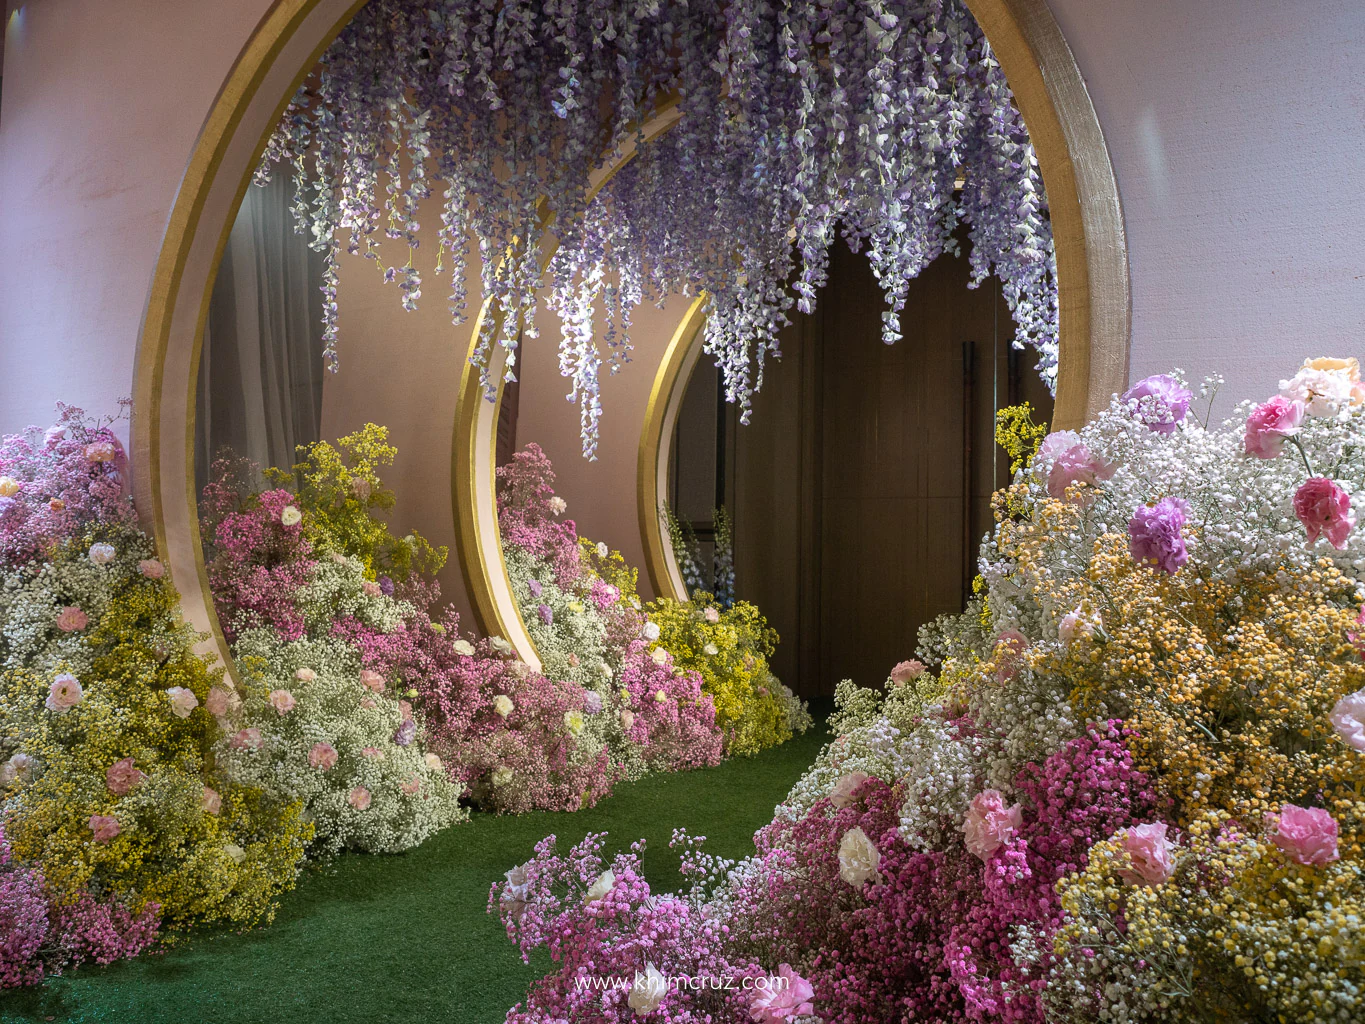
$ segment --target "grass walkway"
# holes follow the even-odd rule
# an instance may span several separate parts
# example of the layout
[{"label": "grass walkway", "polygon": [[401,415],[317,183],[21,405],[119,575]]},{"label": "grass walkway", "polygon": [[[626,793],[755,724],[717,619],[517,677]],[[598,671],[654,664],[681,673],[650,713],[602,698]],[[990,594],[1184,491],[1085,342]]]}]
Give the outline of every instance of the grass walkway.
[{"label": "grass walkway", "polygon": [[769,820],[774,806],[815,757],[826,736],[819,728],[776,749],[701,771],[660,776],[623,786],[595,808],[577,813],[537,813],[514,817],[481,816],[436,836],[415,850],[396,856],[346,855],[325,868],[307,872],[294,892],[285,897],[273,925],[243,934],[199,932],[170,952],[101,968],[82,969],[41,989],[0,995],[0,1022],[107,1022],[113,1024],[334,1024],[393,1022],[408,1024],[497,1024],[549,961],[526,967],[494,917],[484,913],[490,884],[507,869],[530,856],[536,840],[555,832],[564,851],[589,831],[608,831],[611,853],[645,837],[645,874],[656,891],[678,887],[677,857],[666,845],[675,826],[708,837],[707,849],[732,858],[752,852],[752,833]]}]

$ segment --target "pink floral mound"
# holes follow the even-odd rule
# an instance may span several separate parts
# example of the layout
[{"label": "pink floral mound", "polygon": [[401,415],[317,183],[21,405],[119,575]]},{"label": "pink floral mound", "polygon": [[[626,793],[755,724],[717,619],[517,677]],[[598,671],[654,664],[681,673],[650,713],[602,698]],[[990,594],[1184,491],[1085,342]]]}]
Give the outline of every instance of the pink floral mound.
[{"label": "pink floral mound", "polygon": [[36,427],[0,439],[0,561],[12,565],[30,561],[63,541],[106,525],[131,526],[136,520],[129,495],[126,456],[115,434],[106,426],[90,424],[81,409],[58,404],[59,422],[45,432]]},{"label": "pink floral mound", "polygon": [[670,664],[657,664],[650,655],[648,642],[637,638],[625,651],[619,683],[630,695],[629,707],[623,710],[623,730],[628,738],[644,747],[645,761],[655,770],[672,771],[716,765],[721,761],[723,738],[715,720],[715,709],[710,696],[703,693],[701,676],[692,670],[677,675]]},{"label": "pink floral mound", "polygon": [[516,546],[552,565],[558,586],[567,590],[581,573],[576,528],[572,520],[563,519],[552,507],[554,474],[550,461],[537,444],[530,443],[507,464],[497,469],[499,524],[502,543]]}]

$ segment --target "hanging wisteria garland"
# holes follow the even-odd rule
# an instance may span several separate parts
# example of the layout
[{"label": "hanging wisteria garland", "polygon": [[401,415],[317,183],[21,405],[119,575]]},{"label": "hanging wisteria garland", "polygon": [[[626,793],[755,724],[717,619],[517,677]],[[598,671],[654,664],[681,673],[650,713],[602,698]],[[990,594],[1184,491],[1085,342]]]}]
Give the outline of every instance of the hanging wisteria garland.
[{"label": "hanging wisteria garland", "polygon": [[[450,270],[452,320],[466,318],[465,267],[476,238],[484,290],[502,314],[485,319],[473,360],[490,397],[497,390],[488,370],[494,344],[507,350],[506,379],[514,379],[516,346],[535,337],[538,291],[563,322],[559,364],[580,407],[584,455],[595,454],[603,352],[612,373],[629,357],[630,312],[642,301],[703,292],[709,297],[704,346],[722,368],[727,398],[740,405],[744,421],[792,306],[809,313],[825,274],[837,224],[854,249],[865,248],[887,299],[882,340],[896,342],[908,281],[943,251],[956,252],[955,229],[967,225],[974,284],[995,273],[1015,318],[1015,345],[1037,348],[1041,375],[1052,385],[1058,356],[1055,260],[1037,160],[1005,79],[981,31],[958,0],[371,0],[330,47],[268,144],[259,180],[281,161],[294,168],[297,221],[329,259],[323,285],[326,356],[333,369],[337,358],[337,263],[342,249],[382,264],[375,235],[407,243],[409,261],[383,270],[412,310],[423,284],[411,256],[424,234],[418,208],[440,188],[437,270]],[[640,151],[594,195],[589,176],[633,143]],[[644,124],[671,102],[681,111],[672,128],[645,145]],[[594,334],[594,311],[605,309],[605,332]]]}]

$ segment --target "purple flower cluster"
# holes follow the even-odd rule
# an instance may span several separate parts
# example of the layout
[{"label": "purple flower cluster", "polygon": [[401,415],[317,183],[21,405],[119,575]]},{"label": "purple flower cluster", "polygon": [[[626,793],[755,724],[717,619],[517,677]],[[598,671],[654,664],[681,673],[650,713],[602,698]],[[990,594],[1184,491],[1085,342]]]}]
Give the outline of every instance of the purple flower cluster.
[{"label": "purple flower cluster", "polygon": [[[329,361],[337,358],[337,263],[342,250],[379,262],[381,230],[408,259],[383,271],[413,309],[424,283],[409,254],[423,241],[422,219],[434,220],[455,321],[466,317],[465,273],[472,239],[478,239],[483,293],[501,303],[505,316],[485,318],[475,360],[487,389],[494,345],[512,353],[534,323],[541,290],[561,320],[560,367],[580,408],[584,454],[595,453],[603,350],[612,373],[629,358],[630,312],[643,301],[677,293],[709,295],[706,341],[744,418],[792,306],[812,310],[839,224],[854,249],[865,249],[886,295],[883,340],[895,342],[908,280],[947,250],[959,223],[969,226],[974,280],[995,273],[1016,320],[1015,344],[1036,346],[1045,380],[1055,376],[1057,333],[1055,258],[1038,163],[1008,85],[979,27],[960,0],[915,4],[679,0],[624,6],[614,0],[506,5],[476,0],[377,0],[365,6],[324,54],[319,71],[292,101],[266,150],[261,179],[279,162],[294,168],[297,218],[329,260],[324,282],[324,335]],[[605,156],[639,152],[595,194],[591,183]],[[669,96],[681,115],[666,132],[647,143],[642,127],[664,111]],[[542,243],[551,225],[559,246],[547,270],[541,268]],[[608,314],[604,331],[593,325],[599,307]],[[423,207],[439,197],[439,214]]]}]

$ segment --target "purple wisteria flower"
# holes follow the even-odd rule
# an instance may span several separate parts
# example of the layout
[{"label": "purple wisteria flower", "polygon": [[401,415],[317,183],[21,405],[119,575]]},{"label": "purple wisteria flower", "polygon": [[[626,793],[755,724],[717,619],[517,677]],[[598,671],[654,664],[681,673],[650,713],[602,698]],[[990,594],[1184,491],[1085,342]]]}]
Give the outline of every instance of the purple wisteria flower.
[{"label": "purple wisteria flower", "polygon": [[543,603],[538,606],[537,612],[544,625],[548,626],[552,625],[554,618],[554,614],[552,608],[548,605]]},{"label": "purple wisteria flower", "polygon": [[1187,520],[1188,504],[1183,498],[1167,497],[1150,506],[1142,506],[1137,509],[1129,524],[1130,552],[1134,560],[1141,564],[1147,564],[1173,575],[1187,562],[1188,556],[1182,532]]},{"label": "purple wisteria flower", "polygon": [[1193,396],[1191,392],[1175,377],[1167,374],[1157,374],[1141,380],[1123,394],[1122,399],[1133,409],[1135,417],[1146,424],[1152,432],[1164,434],[1173,434],[1177,423],[1183,421]]}]

